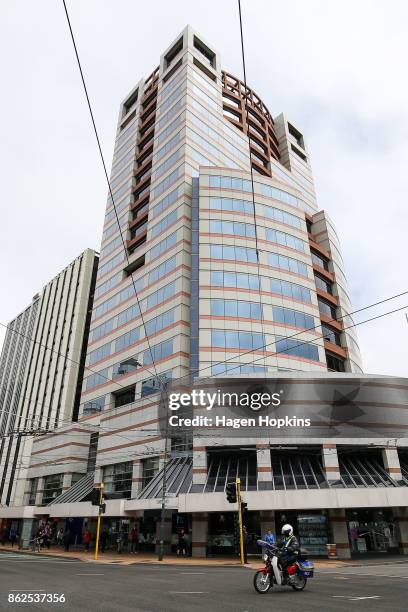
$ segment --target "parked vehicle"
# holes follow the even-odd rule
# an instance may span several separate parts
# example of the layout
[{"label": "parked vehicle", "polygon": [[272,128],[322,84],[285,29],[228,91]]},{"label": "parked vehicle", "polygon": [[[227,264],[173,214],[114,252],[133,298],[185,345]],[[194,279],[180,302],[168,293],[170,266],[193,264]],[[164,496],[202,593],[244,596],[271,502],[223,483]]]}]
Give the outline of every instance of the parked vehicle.
[{"label": "parked vehicle", "polygon": [[274,545],[269,544],[263,540],[258,540],[257,544],[263,548],[263,558],[265,565],[256,572],[253,581],[255,590],[261,594],[267,593],[271,587],[275,585],[292,587],[296,591],[301,591],[305,588],[308,578],[312,578],[314,574],[314,564],[307,559],[305,550],[300,550],[297,560],[288,566],[284,562],[284,557],[281,549]]}]

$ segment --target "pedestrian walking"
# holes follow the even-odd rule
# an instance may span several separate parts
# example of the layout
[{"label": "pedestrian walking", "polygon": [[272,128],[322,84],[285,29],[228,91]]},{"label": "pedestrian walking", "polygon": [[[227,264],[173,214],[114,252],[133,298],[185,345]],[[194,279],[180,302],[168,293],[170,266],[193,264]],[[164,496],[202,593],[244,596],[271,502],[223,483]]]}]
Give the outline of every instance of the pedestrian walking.
[{"label": "pedestrian walking", "polygon": [[62,546],[64,542],[64,529],[61,527],[58,531],[56,536],[56,540],[57,546],[63,547]]},{"label": "pedestrian walking", "polygon": [[70,547],[72,536],[71,532],[69,528],[67,528],[64,533],[64,541],[65,551],[68,552]]},{"label": "pedestrian walking", "polygon": [[139,535],[137,525],[135,524],[131,530],[130,535],[130,553],[133,554],[137,554],[138,552],[138,545]]},{"label": "pedestrian walking", "polygon": [[87,552],[89,552],[89,548],[91,540],[92,539],[90,531],[87,529],[86,528],[83,537],[83,541],[86,553]]},{"label": "pedestrian walking", "polygon": [[17,537],[17,531],[15,527],[11,527],[9,535],[9,539],[11,543],[12,548],[13,548],[15,543],[16,543]]},{"label": "pedestrian walking", "polygon": [[186,535],[184,529],[180,529],[178,536],[177,556],[180,556],[180,552],[184,558],[187,554],[187,542]]}]

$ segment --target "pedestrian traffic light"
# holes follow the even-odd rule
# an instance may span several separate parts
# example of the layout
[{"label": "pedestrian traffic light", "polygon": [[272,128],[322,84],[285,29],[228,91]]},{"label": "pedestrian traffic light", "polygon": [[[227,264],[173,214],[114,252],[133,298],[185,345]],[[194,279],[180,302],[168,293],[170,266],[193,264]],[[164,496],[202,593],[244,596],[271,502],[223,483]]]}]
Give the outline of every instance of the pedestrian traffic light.
[{"label": "pedestrian traffic light", "polygon": [[231,503],[236,503],[237,501],[237,493],[236,484],[235,482],[231,482],[226,484],[226,497],[228,502]]},{"label": "pedestrian traffic light", "polygon": [[247,511],[248,504],[245,502],[241,502],[241,511],[242,517]]},{"label": "pedestrian traffic light", "polygon": [[99,506],[100,514],[104,514],[106,511],[106,503],[103,503]]},{"label": "pedestrian traffic light", "polygon": [[91,501],[92,505],[100,506],[100,488],[93,488],[91,495]]}]

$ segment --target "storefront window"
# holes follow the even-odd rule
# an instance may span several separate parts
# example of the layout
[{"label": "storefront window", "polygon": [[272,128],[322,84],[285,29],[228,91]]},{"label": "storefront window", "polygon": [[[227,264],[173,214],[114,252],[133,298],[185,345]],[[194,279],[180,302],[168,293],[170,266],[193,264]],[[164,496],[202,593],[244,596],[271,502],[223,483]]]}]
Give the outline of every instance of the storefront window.
[{"label": "storefront window", "polygon": [[391,510],[371,509],[357,509],[352,511],[347,511],[346,515],[351,549],[352,553],[358,554],[365,553],[391,552],[398,553],[398,542],[397,527],[394,521],[393,515]]}]

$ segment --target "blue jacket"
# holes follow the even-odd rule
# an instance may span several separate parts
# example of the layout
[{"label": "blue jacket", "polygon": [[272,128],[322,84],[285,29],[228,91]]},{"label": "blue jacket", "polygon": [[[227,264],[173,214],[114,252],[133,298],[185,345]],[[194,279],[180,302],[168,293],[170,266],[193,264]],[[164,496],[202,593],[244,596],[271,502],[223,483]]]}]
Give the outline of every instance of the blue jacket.
[{"label": "blue jacket", "polygon": [[272,534],[266,534],[263,539],[269,544],[273,544],[272,545],[276,543],[276,539],[274,535]]}]

